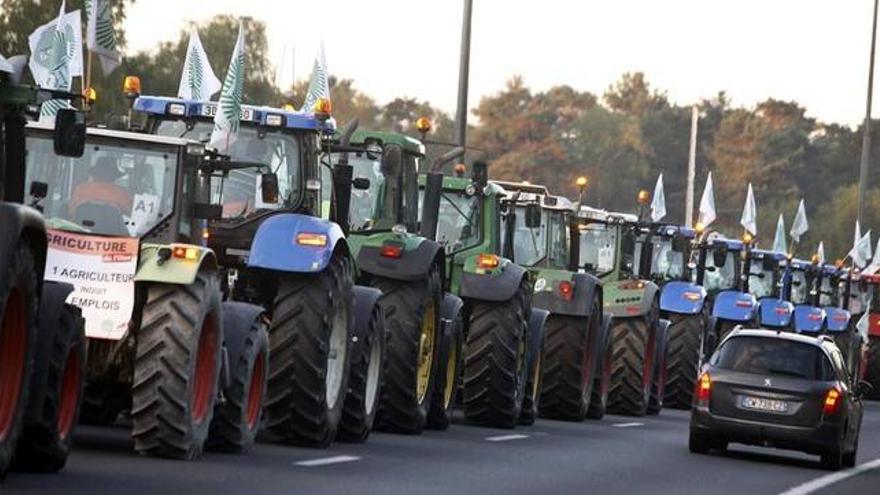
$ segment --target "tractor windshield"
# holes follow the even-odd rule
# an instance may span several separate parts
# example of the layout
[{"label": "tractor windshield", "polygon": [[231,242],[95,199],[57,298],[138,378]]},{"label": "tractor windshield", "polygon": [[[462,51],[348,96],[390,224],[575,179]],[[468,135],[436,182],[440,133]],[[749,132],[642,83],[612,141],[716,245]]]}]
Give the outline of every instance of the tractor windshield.
[{"label": "tractor windshield", "polygon": [[[539,227],[531,228],[526,225],[526,207],[523,205],[518,205],[515,209],[515,220],[513,249],[514,251],[514,261],[519,264],[525,266],[534,266],[546,258],[547,249],[548,212],[544,210],[541,215],[541,224]],[[502,252],[504,252],[505,236],[502,235]]]},{"label": "tractor windshield", "polygon": [[[390,206],[385,202],[386,179],[381,167],[381,158],[372,159],[365,154],[349,153],[349,163],[353,168],[353,178],[363,178],[369,180],[369,188],[361,190],[352,188],[349,220],[352,232],[359,232],[374,229],[383,218],[392,220],[396,217],[392,211],[394,201]],[[340,153],[334,153],[331,158],[335,166],[339,158]]]},{"label": "tractor windshield", "polygon": [[776,270],[764,270],[761,260],[751,260],[749,271],[749,292],[758,299],[765,297],[769,297],[775,295],[776,274]]},{"label": "tractor windshield", "polygon": [[806,272],[801,269],[793,269],[791,273],[791,294],[790,301],[794,304],[806,304],[809,292],[809,285],[807,279]]},{"label": "tractor windshield", "polygon": [[819,287],[819,304],[822,306],[831,306],[837,304],[838,290],[836,279],[837,278],[829,274],[823,274]]},{"label": "tractor windshield", "polygon": [[580,233],[580,264],[586,271],[595,273],[600,275],[613,271],[616,259],[617,240],[618,228],[602,223],[590,223],[579,227]]},{"label": "tractor windshield", "polygon": [[60,157],[54,153],[53,142],[51,135],[30,135],[27,140],[27,184],[41,182],[48,185],[48,195],[40,202],[50,228],[107,235],[140,237],[150,231],[173,212],[178,158],[176,148],[140,141],[89,141],[81,158]]},{"label": "tractor windshield", "polygon": [[[249,217],[261,211],[295,207],[300,201],[302,176],[302,155],[301,136],[275,131],[268,132],[265,128],[259,128],[242,123],[239,135],[232,147],[230,155],[233,160],[251,161],[269,165],[271,169],[278,177],[279,203],[273,204],[260,202],[261,194],[259,189],[260,175],[257,169],[232,170],[223,181],[215,181],[212,201],[223,205],[223,218],[230,219]],[[157,129],[157,134],[168,136],[181,137],[206,142],[210,139],[213,123],[209,121],[199,121],[190,129],[184,121],[172,120],[162,120]]]},{"label": "tractor windshield", "polygon": [[663,281],[679,280],[683,278],[684,274],[684,253],[674,250],[672,246],[672,237],[664,237],[656,236],[652,238],[652,244],[651,277]]},{"label": "tractor windshield", "polygon": [[[469,195],[459,190],[445,190],[441,196],[438,220],[437,240],[444,246],[447,254],[480,244],[481,240],[481,198],[477,195]],[[422,197],[425,190],[420,190]]]},{"label": "tractor windshield", "polygon": [[711,293],[735,288],[737,285],[736,257],[740,254],[738,252],[728,251],[724,259],[724,263],[719,266],[715,262],[712,249],[707,254],[705,261],[704,289]]}]

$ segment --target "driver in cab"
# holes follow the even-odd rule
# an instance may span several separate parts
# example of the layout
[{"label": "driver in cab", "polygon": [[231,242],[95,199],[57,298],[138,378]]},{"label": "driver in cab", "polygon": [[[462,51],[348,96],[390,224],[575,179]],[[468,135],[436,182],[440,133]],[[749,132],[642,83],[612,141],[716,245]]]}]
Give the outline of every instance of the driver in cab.
[{"label": "driver in cab", "polygon": [[88,204],[98,204],[111,206],[119,210],[123,215],[130,215],[133,199],[130,191],[114,182],[124,175],[118,166],[116,158],[111,156],[99,156],[89,170],[89,180],[79,184],[74,188],[68,208],[71,215],[75,216],[78,209],[82,206]]}]

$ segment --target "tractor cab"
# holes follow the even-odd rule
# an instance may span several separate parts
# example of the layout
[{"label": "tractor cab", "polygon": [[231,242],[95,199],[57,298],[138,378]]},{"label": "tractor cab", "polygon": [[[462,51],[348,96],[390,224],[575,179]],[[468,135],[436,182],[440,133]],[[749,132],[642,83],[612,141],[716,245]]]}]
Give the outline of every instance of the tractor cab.
[{"label": "tractor cab", "polygon": [[822,268],[807,260],[793,259],[789,263],[788,278],[786,290],[789,299],[794,306],[794,330],[800,333],[817,333],[822,331],[825,326],[826,312],[819,304],[820,294],[819,290],[822,282]]},{"label": "tractor cab", "polygon": [[638,257],[636,263],[643,278],[651,279],[661,285],[673,281],[690,281],[692,277],[690,266],[690,259],[696,234],[694,230],[689,227],[665,224],[645,226],[639,238],[637,253]]},{"label": "tractor cab", "polygon": [[790,301],[786,289],[788,257],[786,253],[755,248],[748,250],[744,264],[744,282],[747,286],[748,292],[754,296],[758,302],[759,321],[761,326],[773,328],[786,328],[790,326],[794,307]]},{"label": "tractor cab", "polygon": [[695,278],[697,285],[703,286],[710,296],[714,296],[723,291],[739,290],[743,287],[741,274],[743,265],[742,253],[745,249],[744,243],[739,240],[725,238],[719,235],[710,235],[707,239],[699,243],[696,250],[696,273]]},{"label": "tractor cab", "polygon": [[592,273],[604,280],[617,280],[637,277],[636,263],[638,254],[638,238],[641,233],[637,215],[610,212],[586,206],[579,206],[577,227],[579,242],[579,268],[588,273]]}]

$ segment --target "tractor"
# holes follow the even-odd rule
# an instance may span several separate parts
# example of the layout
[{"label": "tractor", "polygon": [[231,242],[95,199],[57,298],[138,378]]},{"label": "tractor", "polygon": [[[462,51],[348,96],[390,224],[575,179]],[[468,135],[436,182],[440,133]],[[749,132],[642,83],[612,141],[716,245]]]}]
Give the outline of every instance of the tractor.
[{"label": "tractor", "polygon": [[696,276],[696,284],[706,290],[706,301],[711,307],[704,331],[704,351],[700,353],[703,358],[710,356],[719,342],[737,325],[749,325],[758,321],[757,300],[748,290],[742,275],[744,271],[743,266],[749,242],[725,238],[716,232],[703,232],[697,245]]},{"label": "tractor", "polygon": [[[378,390],[375,371],[382,368],[385,325],[378,304],[380,290],[354,285],[356,262],[338,218],[321,218],[331,198],[348,198],[358,181],[322,179],[322,140],[332,135],[336,127],[329,114],[330,100],[319,99],[313,114],[284,109],[242,105],[239,134],[229,153],[242,166],[231,169],[204,167],[203,172],[212,208],[204,238],[217,255],[226,299],[254,303],[266,309],[269,320],[269,376],[265,409],[265,438],[276,442],[323,448],[335,440],[365,441],[372,426]],[[145,132],[167,136],[185,136],[205,142],[211,134],[217,103],[140,95],[132,107],[147,116]],[[278,194],[268,202],[261,199],[265,178],[277,185]]]},{"label": "tractor", "polygon": [[28,184],[32,203],[42,210],[49,228],[45,278],[71,284],[75,289],[67,298],[85,315],[88,355],[83,421],[95,424],[112,424],[123,411],[129,411],[135,450],[142,454],[187,460],[197,458],[205,448],[243,453],[252,446],[260,423],[260,409],[268,368],[267,336],[260,307],[222,304],[220,273],[216,254],[204,245],[203,224],[210,210],[198,193],[202,166],[211,159],[203,144],[185,139],[89,128],[82,157],[68,158],[54,152],[51,129],[36,122],[27,127],[27,174],[22,183]]},{"label": "tractor", "polygon": [[809,261],[798,259],[791,259],[788,264],[788,272],[787,291],[791,302],[794,306],[792,318],[793,330],[799,333],[818,334],[826,327],[826,312],[820,304],[819,293],[821,282],[821,268]]},{"label": "tractor", "polygon": [[[0,70],[0,225],[2,233],[0,237],[0,481],[14,462],[18,469],[48,472],[58,471],[65,465],[71,446],[81,403],[86,357],[84,322],[79,308],[64,302],[73,286],[43,278],[47,255],[47,228],[39,210],[26,203],[25,180],[26,158],[31,152],[27,145],[24,130],[28,111],[51,99],[72,99],[73,95],[11,84],[9,74]],[[53,127],[46,130],[58,155],[73,157],[83,155],[85,118],[81,111],[59,110]]]},{"label": "tractor", "polygon": [[506,235],[502,237],[502,255],[527,268],[535,282],[532,307],[548,310],[541,361],[537,366],[540,371],[538,386],[540,390],[539,410],[542,417],[581,422],[586,417],[597,419],[603,417],[607,401],[611,361],[609,333],[610,319],[603,318],[601,282],[594,274],[578,273],[575,249],[579,247],[576,234],[572,233],[574,206],[567,198],[550,195],[546,187],[522,183],[491,181],[506,191],[502,204],[505,209]]},{"label": "tractor", "polygon": [[791,300],[791,263],[786,253],[755,248],[748,250],[747,257],[744,262],[744,275],[748,284],[747,289],[756,299],[758,306],[758,322],[760,327],[785,330],[793,330],[795,307]]},{"label": "tractor", "polygon": [[433,237],[444,247],[445,257],[443,286],[449,292],[457,295],[464,303],[462,310],[464,343],[459,395],[465,418],[470,422],[497,427],[512,428],[519,424],[532,424],[537,416],[540,387],[542,342],[547,311],[533,308],[533,281],[527,270],[502,254],[502,236],[512,236],[513,209],[507,209],[502,201],[506,192],[499,186],[488,182],[488,165],[483,162],[474,162],[470,178],[457,171],[456,176],[443,176],[434,169],[420,177],[423,208],[430,211],[438,205],[430,205],[432,182],[442,183],[436,227],[429,225],[422,230],[429,238]]},{"label": "tractor", "polygon": [[339,180],[361,184],[365,188],[352,190],[350,198],[343,198],[338,194],[332,205],[334,215],[345,219],[340,223],[349,234],[348,241],[357,269],[357,282],[381,290],[380,304],[384,310],[387,336],[386,364],[382,372],[382,387],[378,407],[378,429],[416,434],[425,428],[446,429],[450,423],[457,377],[460,370],[464,335],[463,302],[458,296],[445,291],[444,282],[446,257],[442,246],[433,239],[439,202],[439,181],[428,184],[423,203],[420,219],[418,173],[420,163],[425,160],[425,148],[418,140],[392,132],[354,131],[358,122],[354,121],[332,141],[326,142],[331,161],[322,167],[328,183],[331,174]]},{"label": "tractor", "polygon": [[610,339],[611,370],[608,403],[608,412],[638,416],[658,414],[663,406],[669,321],[660,318],[659,287],[651,280],[640,278],[637,263],[639,254],[638,241],[643,231],[637,215],[610,212],[582,205],[578,208],[578,226],[573,231],[579,236],[578,263],[585,272],[595,275],[602,281],[603,301],[603,312],[611,316]]}]

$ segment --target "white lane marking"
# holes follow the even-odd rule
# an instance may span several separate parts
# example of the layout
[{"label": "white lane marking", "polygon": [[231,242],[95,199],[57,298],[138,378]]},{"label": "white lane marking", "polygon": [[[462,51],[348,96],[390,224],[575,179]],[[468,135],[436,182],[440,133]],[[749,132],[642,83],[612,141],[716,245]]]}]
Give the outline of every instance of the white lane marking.
[{"label": "white lane marking", "polygon": [[501,442],[515,440],[524,439],[529,437],[529,435],[519,434],[511,434],[507,435],[495,436],[490,437],[486,437],[485,440],[491,442]]},{"label": "white lane marking", "polygon": [[629,422],[627,423],[616,423],[611,425],[612,427],[623,428],[635,427],[644,426],[645,423],[639,422]]},{"label": "white lane marking", "polygon": [[335,456],[301,461],[295,462],[295,465],[306,467],[314,467],[356,461],[362,458],[355,456],[339,455],[341,456]]},{"label": "white lane marking", "polygon": [[861,464],[856,467],[823,476],[789,489],[780,495],[807,495],[849,478],[870,470],[880,467],[880,458]]}]

